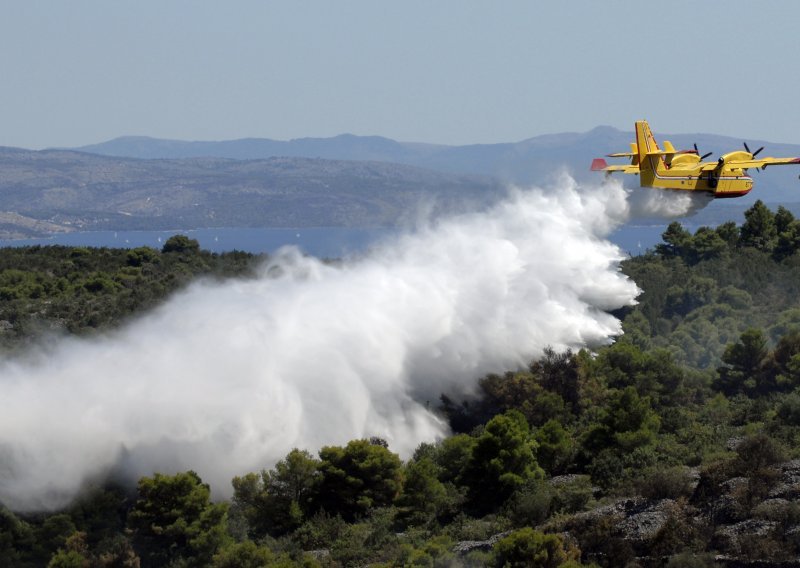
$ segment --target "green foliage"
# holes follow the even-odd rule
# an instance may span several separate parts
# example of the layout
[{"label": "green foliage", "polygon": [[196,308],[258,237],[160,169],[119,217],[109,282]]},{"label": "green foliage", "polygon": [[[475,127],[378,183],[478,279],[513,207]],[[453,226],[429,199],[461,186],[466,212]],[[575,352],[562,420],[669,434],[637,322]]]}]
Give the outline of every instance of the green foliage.
[{"label": "green foliage", "polygon": [[445,439],[440,442],[434,451],[433,459],[439,467],[439,479],[444,483],[450,483],[459,485],[463,484],[463,474],[466,470],[476,442],[475,438],[466,434],[456,434]]},{"label": "green foliage", "polygon": [[686,499],[680,499],[666,507],[666,518],[656,533],[649,540],[646,551],[654,557],[667,557],[688,552],[700,552],[708,545],[707,541],[699,527],[687,513]]},{"label": "green foliage", "polygon": [[190,253],[165,254],[146,246],[130,250],[121,249],[51,246],[34,246],[0,249],[0,348],[9,350],[24,346],[42,335],[58,330],[74,333],[87,333],[119,324],[135,312],[154,306],[169,294],[186,285],[191,279],[201,275],[225,277],[252,275],[259,257],[240,252],[215,254],[189,247]]},{"label": "green foliage", "polygon": [[691,256],[690,263],[696,263],[721,257],[727,253],[729,246],[725,239],[715,230],[708,227],[701,227],[696,231],[692,241],[692,245],[690,250]]},{"label": "green foliage", "polygon": [[592,485],[590,476],[586,475],[573,475],[566,479],[562,479],[557,483],[551,483],[552,493],[551,512],[571,514],[585,510],[593,501],[593,496],[595,488]]},{"label": "green foliage", "polygon": [[348,524],[344,526],[338,537],[330,546],[331,558],[341,565],[347,566],[362,565],[387,560],[399,554],[400,547],[397,535],[392,529],[391,521],[392,511],[388,509],[373,509],[369,517],[359,522]]},{"label": "green foliage", "polygon": [[154,263],[159,261],[159,256],[158,251],[150,247],[143,246],[145,247],[140,247],[129,250],[126,256],[126,263],[128,266],[141,267],[147,264]]},{"label": "green foliage", "polygon": [[787,391],[792,390],[800,386],[800,330],[794,330],[781,337],[775,349],[771,354],[771,360],[769,363],[769,371],[773,376],[770,382],[773,390]]},{"label": "green foliage", "polygon": [[560,536],[551,534],[545,534],[528,527],[514,532],[497,542],[494,548],[494,565],[500,567],[517,567],[556,568],[563,566],[568,562],[578,560],[578,551],[566,547]]},{"label": "green foliage", "polygon": [[242,542],[229,544],[214,555],[210,567],[215,568],[290,568],[296,565],[287,554],[276,555],[269,549],[248,540]]},{"label": "green foliage", "polygon": [[782,399],[777,408],[777,419],[781,421],[786,425],[793,427],[800,427],[800,393],[793,392]]},{"label": "green foliage", "polygon": [[324,511],[320,511],[309,517],[292,535],[294,541],[304,549],[309,550],[328,548],[343,534],[347,524],[340,516],[331,516]]},{"label": "green foliage", "polygon": [[601,352],[592,365],[592,371],[603,377],[607,386],[617,390],[633,386],[639,395],[651,397],[657,404],[670,405],[682,400],[688,394],[684,391],[685,383],[685,371],[674,360],[669,351],[658,349],[645,351],[623,339]]},{"label": "green foliage", "polygon": [[624,567],[634,560],[635,552],[630,542],[624,540],[616,529],[616,525],[621,519],[615,515],[596,517],[575,517],[567,522],[566,527],[571,535],[578,541],[578,546],[584,559],[599,559],[604,567]]},{"label": "green foliage", "polygon": [[540,466],[548,473],[552,475],[564,473],[572,462],[577,448],[576,442],[568,430],[564,428],[561,422],[553,419],[547,422],[541,427],[535,430],[533,437],[538,446],[537,453],[537,460]]},{"label": "green foliage", "polygon": [[680,257],[686,254],[692,238],[691,233],[684,229],[680,222],[675,221],[670,224],[662,235],[662,239],[663,243],[656,246],[656,252],[664,256]]},{"label": "green foliage", "polygon": [[613,487],[624,479],[625,466],[619,451],[608,449],[604,449],[591,455],[590,462],[585,470],[590,474],[592,481],[602,488],[607,490]]},{"label": "green foliage", "polygon": [[86,533],[87,537],[87,544],[93,547],[108,545],[112,547],[116,546],[117,537],[125,530],[127,513],[130,507],[129,498],[129,490],[115,485],[96,486],[87,484],[80,495],[72,504],[67,511],[79,531]]},{"label": "green foliage", "polygon": [[26,566],[32,557],[32,552],[36,542],[34,532],[28,523],[19,519],[14,513],[0,506],[0,567]]},{"label": "green foliage", "polygon": [[680,497],[689,497],[692,489],[690,476],[686,468],[679,466],[671,467],[657,467],[644,471],[637,484],[639,492],[645,497],[658,500],[663,499],[676,499]]},{"label": "green foliage", "polygon": [[583,444],[586,451],[593,452],[611,448],[629,452],[641,447],[654,444],[660,425],[660,418],[652,409],[649,397],[640,397],[634,386],[629,386],[615,394],[600,422],[591,426],[585,435]]},{"label": "green foliage", "polygon": [[70,549],[58,551],[48,564],[48,568],[89,568],[91,565],[89,559],[79,550]]},{"label": "green foliage", "polygon": [[434,564],[433,557],[425,551],[417,549],[410,545],[406,544],[400,546],[400,551],[397,558],[398,564],[405,567],[416,567],[433,568]]},{"label": "green foliage", "polygon": [[518,488],[531,479],[542,477],[543,473],[535,458],[536,444],[530,434],[528,423],[519,411],[511,410],[492,418],[488,423],[476,442],[464,473],[464,478],[469,489],[468,496],[470,503],[477,511],[488,512],[497,508]]},{"label": "green foliage", "polygon": [[397,502],[400,517],[407,525],[427,525],[447,512],[451,503],[451,495],[443,483],[438,478],[441,470],[430,457],[421,457],[408,463],[405,468],[405,480],[402,493]]},{"label": "green foliage", "polygon": [[97,566],[112,566],[122,568],[139,568],[141,564],[128,539],[120,535],[106,542],[95,551],[91,551],[88,542],[88,535],[84,532],[73,532],[65,541],[62,547],[53,555],[48,564],[48,568],[89,568]]},{"label": "green foliage", "polygon": [[299,527],[310,510],[315,487],[319,480],[318,470],[321,463],[305,451],[293,449],[285,458],[277,463],[274,469],[267,471],[262,471],[260,475],[252,473],[233,479],[234,494],[232,502],[232,514],[242,514],[247,524],[247,531],[250,538],[258,539],[266,535],[279,536],[287,533]]},{"label": "green foliage", "polygon": [[218,550],[228,542],[226,527],[227,503],[210,503],[210,490],[193,471],[169,476],[157,473],[152,478],[142,477],[138,484],[138,498],[128,517],[128,526],[133,531],[134,545],[145,566],[160,566],[178,562],[184,563],[188,566],[207,566]]},{"label": "green foliage", "polygon": [[631,451],[637,448],[653,444],[660,425],[660,419],[652,409],[649,398],[641,398],[635,388],[631,386],[624,389],[616,398],[612,404],[606,421],[606,425],[613,440],[624,451]]},{"label": "green foliage", "polygon": [[527,371],[507,372],[503,375],[489,374],[479,381],[481,396],[478,401],[465,401],[459,406],[443,394],[441,409],[456,432],[467,432],[488,421],[496,415],[513,409],[522,413],[530,425],[539,426],[552,419],[556,419],[562,422],[570,422],[580,406],[580,367],[578,357],[569,350],[559,354],[547,347],[540,359],[532,362]]},{"label": "green foliage", "polygon": [[774,215],[764,204],[760,199],[752,207],[745,212],[745,221],[740,230],[740,242],[742,246],[747,246],[755,248],[759,250],[771,252],[777,241],[778,234]]},{"label": "green foliage", "polygon": [[[774,215],[759,201],[747,211],[745,223],[740,230],[734,223],[725,223],[713,230],[703,226],[692,235],[677,223],[671,224],[664,235],[665,243],[656,247],[656,252],[628,259],[623,268],[644,290],[640,303],[631,313],[644,315],[646,326],[639,315],[624,327],[635,330],[631,340],[641,346],[665,346],[671,349],[679,362],[702,368],[717,368],[720,364],[724,348],[749,327],[760,327],[776,340],[800,322],[792,313],[800,290],[800,265],[795,254],[800,246],[800,223],[783,207]],[[650,331],[646,338],[639,330]]]},{"label": "green foliage", "polygon": [[719,369],[719,378],[714,386],[728,395],[746,392],[751,394],[769,388],[767,382],[770,375],[765,367],[769,353],[768,352],[766,338],[760,329],[751,328],[744,332],[737,343],[729,345],[726,349],[722,359],[725,365]]},{"label": "green foliage", "polygon": [[324,510],[340,514],[347,520],[352,520],[374,508],[391,505],[401,488],[401,462],[398,456],[382,445],[371,443],[367,440],[352,440],[344,447],[328,446],[321,449],[319,453],[320,459],[319,469],[320,479],[315,498],[316,506]]},{"label": "green foliage", "polygon": [[779,442],[764,433],[760,433],[743,439],[736,447],[736,457],[733,464],[733,472],[745,476],[751,476],[786,459],[786,452]]},{"label": "green foliage", "polygon": [[535,526],[544,522],[550,515],[554,508],[554,498],[555,490],[549,483],[540,479],[534,479],[527,482],[516,490],[512,497],[507,501],[508,515],[516,526]]},{"label": "green foliage", "polygon": [[672,222],[662,236],[663,243],[656,246],[655,250],[660,255],[664,257],[680,258],[688,264],[692,265],[700,262],[722,257],[728,252],[730,245],[737,242],[737,234],[729,235],[707,227],[700,227],[694,235],[682,227],[679,222]]},{"label": "green foliage", "polygon": [[615,393],[598,421],[590,424],[583,435],[582,448],[584,460],[589,462],[588,470],[594,481],[603,487],[609,488],[620,482],[624,477],[626,469],[638,470],[651,464],[657,457],[654,452],[661,419],[652,408],[649,397],[640,397],[633,385]]},{"label": "green foliage", "polygon": [[[548,346],[544,351],[541,358],[531,363],[529,367],[532,373],[539,378],[539,382],[543,388],[559,397],[567,406],[571,412],[577,412],[579,404],[580,392],[580,366],[579,361],[575,354],[569,349],[563,352],[557,352]],[[530,420],[530,424],[540,424],[545,421],[544,416],[539,420]],[[569,420],[568,416],[562,416],[565,420]]]},{"label": "green foliage", "polygon": [[[89,487],[67,511],[23,516],[0,510],[0,566],[192,566],[317,566],[302,551],[327,550],[323,565],[437,566],[522,565],[579,566],[578,551],[559,537],[534,530],[566,531],[579,542],[583,561],[623,567],[644,554],[666,565],[709,565],[706,553],[717,544],[713,525],[757,518],[777,524],[774,531],[760,539],[739,540],[740,558],[789,558],[800,546],[784,536],[796,533],[800,508],[769,498],[778,486],[781,462],[800,453],[800,222],[783,207],[774,215],[759,203],[751,209],[741,230],[734,222],[690,233],[677,223],[670,224],[657,251],[626,260],[622,268],[644,289],[637,306],[618,311],[626,334],[610,346],[575,353],[550,350],[521,369],[484,376],[477,397],[460,403],[443,396],[441,409],[456,434],[421,446],[405,464],[378,438],[323,448],[318,458],[296,448],[270,469],[235,477],[229,519],[224,504],[211,504],[207,488],[193,472],[141,479],[136,504],[120,489]],[[159,251],[145,247],[128,251],[59,247],[31,247],[0,252],[0,345],[12,347],[55,327],[78,333],[114,325],[198,276],[250,275],[256,259],[243,253],[211,255],[180,235]],[[586,510],[617,497],[641,495],[628,503],[667,501],[665,523],[644,542],[621,538],[621,516]],[[507,532],[494,551],[451,552],[456,541],[485,539]],[[686,466],[699,466],[701,474],[695,490]]]},{"label": "green foliage", "polygon": [[47,517],[36,532],[37,556],[46,558],[51,555],[65,544],[70,536],[76,532],[76,526],[68,514],[61,513]]},{"label": "green foliage", "polygon": [[174,235],[165,242],[162,248],[162,253],[196,254],[200,249],[198,241],[190,238],[184,235]]},{"label": "green foliage", "polygon": [[707,278],[691,275],[688,280],[679,285],[675,285],[667,289],[667,293],[665,305],[665,316],[669,318],[676,316],[684,316],[697,309],[716,301],[718,294],[717,286],[715,280],[711,278]]}]

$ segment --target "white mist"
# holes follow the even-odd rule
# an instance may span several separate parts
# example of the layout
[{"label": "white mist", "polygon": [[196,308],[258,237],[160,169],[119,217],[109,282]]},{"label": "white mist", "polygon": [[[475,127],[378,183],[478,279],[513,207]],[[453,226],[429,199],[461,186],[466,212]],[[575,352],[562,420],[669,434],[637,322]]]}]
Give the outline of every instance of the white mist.
[{"label": "white mist", "polygon": [[[0,500],[13,509],[30,510],[65,505],[86,478],[122,462],[132,476],[194,468],[219,495],[229,493],[231,477],[273,465],[295,446],[315,452],[322,446],[370,436],[385,437],[392,449],[407,457],[419,443],[447,435],[446,425],[427,408],[436,406],[440,394],[469,395],[483,374],[522,366],[550,345],[557,350],[605,343],[621,332],[619,322],[604,311],[632,303],[639,291],[617,268],[624,254],[604,238],[630,215],[629,193],[618,184],[582,188],[566,176],[552,189],[513,190],[509,198],[486,212],[449,218],[377,248],[367,256],[334,268],[286,249],[264,267],[262,279],[194,285],[136,322],[100,340],[65,339],[53,351],[2,364],[0,374]],[[635,205],[648,214],[690,207],[668,197],[663,202]]]}]

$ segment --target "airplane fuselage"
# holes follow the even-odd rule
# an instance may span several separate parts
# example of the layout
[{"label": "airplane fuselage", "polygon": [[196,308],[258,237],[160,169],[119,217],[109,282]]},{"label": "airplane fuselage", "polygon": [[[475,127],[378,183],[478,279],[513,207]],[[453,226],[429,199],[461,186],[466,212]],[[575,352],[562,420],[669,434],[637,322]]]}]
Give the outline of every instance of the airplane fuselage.
[{"label": "airplane fuselage", "polygon": [[[698,161],[698,165],[674,163],[667,165],[662,157],[654,156],[649,156],[645,159],[652,161],[651,168],[640,172],[642,186],[688,191],[701,191],[710,193],[719,198],[740,197],[750,192],[753,187],[753,179],[740,169],[725,168],[715,171],[702,171]],[[696,156],[685,155],[689,161]],[[661,160],[661,164],[654,163]]]}]

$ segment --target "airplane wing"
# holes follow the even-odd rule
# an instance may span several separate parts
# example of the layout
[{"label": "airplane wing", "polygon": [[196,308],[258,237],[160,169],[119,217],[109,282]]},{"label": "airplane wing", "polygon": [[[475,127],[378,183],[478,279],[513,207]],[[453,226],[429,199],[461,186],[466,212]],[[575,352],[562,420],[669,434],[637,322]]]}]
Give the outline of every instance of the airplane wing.
[{"label": "airplane wing", "polygon": [[782,158],[765,157],[765,158],[746,160],[732,160],[724,164],[729,167],[746,169],[747,168],[764,168],[773,165],[800,164],[800,157]]},{"label": "airplane wing", "polygon": [[[778,158],[767,157],[747,160],[740,160],[734,159],[724,162],[725,167],[730,168],[748,169],[751,168],[765,168],[772,165],[777,165],[800,164],[800,157]],[[712,171],[720,167],[719,162],[703,162],[699,171]]]},{"label": "airplane wing", "polygon": [[592,161],[591,168],[592,171],[597,171],[614,172],[619,171],[628,174],[637,174],[641,171],[638,165],[608,165],[606,161],[600,157]]}]

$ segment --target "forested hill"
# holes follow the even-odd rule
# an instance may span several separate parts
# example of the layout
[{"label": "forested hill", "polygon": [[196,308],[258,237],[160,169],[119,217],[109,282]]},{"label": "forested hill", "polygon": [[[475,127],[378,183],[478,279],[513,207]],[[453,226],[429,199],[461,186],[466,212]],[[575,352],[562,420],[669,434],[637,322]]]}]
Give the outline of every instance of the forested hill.
[{"label": "forested hill", "polygon": [[[480,380],[478,400],[461,401],[442,396],[438,411],[451,424],[453,436],[420,446],[405,462],[380,438],[352,440],[341,446],[294,449],[278,462],[231,479],[235,497],[229,502],[212,503],[208,486],[193,472],[142,477],[136,488],[94,479],[74,503],[62,511],[26,515],[0,508],[0,566],[306,566],[532,566],[570,568],[582,566],[662,568],[796,566],[800,558],[800,324],[800,222],[784,209],[773,211],[756,202],[741,226],[731,223],[690,233],[675,222],[655,250],[624,262],[623,269],[644,289],[639,305],[620,312],[626,332],[616,343],[593,352],[548,352],[524,368],[487,375]],[[247,276],[256,260],[245,253],[221,257],[203,251],[190,239],[176,235],[160,251],[146,248],[124,251],[57,247],[0,249],[0,304],[5,332],[23,339],[58,317],[72,333],[89,333],[98,327],[118,325],[126,315],[151,304],[195,275]]]},{"label": "forested hill", "polygon": [[421,206],[446,211],[457,211],[491,202],[505,191],[498,181],[482,176],[446,173],[397,164],[301,158],[272,158],[248,161],[211,158],[172,160],[145,160],[102,156],[72,151],[32,151],[0,147],[0,237],[13,238],[77,230],[160,230],[217,227],[357,227],[388,226],[414,219]]},{"label": "forested hill", "polygon": [[644,347],[666,347],[682,362],[699,369],[712,369],[719,365],[726,345],[732,342],[749,326],[763,329],[770,343],[774,344],[789,331],[800,326],[800,241],[800,223],[788,209],[780,207],[773,213],[760,200],[745,212],[745,220],[741,227],[728,221],[715,228],[701,227],[692,234],[676,222],[669,225],[654,253],[625,260],[624,269],[644,291],[639,304],[625,319],[626,337]]}]

